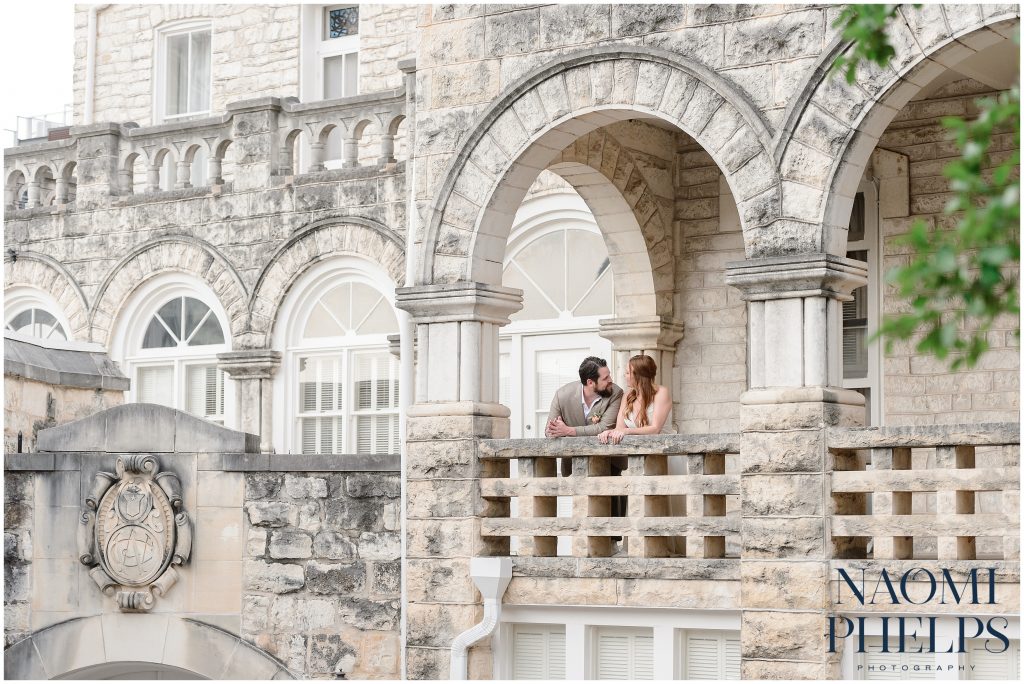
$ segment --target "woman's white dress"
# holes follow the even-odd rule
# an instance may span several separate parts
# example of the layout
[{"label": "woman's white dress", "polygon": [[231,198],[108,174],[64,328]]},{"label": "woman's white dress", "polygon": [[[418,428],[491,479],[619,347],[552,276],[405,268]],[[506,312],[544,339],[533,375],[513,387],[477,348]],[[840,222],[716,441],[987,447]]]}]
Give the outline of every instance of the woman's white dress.
[{"label": "woman's white dress", "polygon": [[[638,428],[635,421],[636,415],[636,409],[634,408],[633,412],[624,418],[625,427],[630,428]],[[669,415],[659,434],[675,434],[675,430],[671,427],[671,415]],[[647,424],[649,425],[653,423],[654,406],[652,402],[647,408],[646,412],[647,416]]]}]

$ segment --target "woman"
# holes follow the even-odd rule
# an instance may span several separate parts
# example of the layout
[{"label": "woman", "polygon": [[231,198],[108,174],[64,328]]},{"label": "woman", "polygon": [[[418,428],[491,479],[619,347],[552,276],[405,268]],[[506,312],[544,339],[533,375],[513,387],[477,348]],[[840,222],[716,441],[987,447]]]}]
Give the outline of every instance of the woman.
[{"label": "woman", "polygon": [[666,424],[671,407],[671,399],[668,387],[655,385],[653,381],[657,370],[656,362],[649,356],[640,354],[630,358],[626,369],[625,378],[629,391],[621,403],[615,428],[598,434],[598,438],[601,443],[619,444],[625,435],[642,435],[672,433],[671,428],[667,428]]}]

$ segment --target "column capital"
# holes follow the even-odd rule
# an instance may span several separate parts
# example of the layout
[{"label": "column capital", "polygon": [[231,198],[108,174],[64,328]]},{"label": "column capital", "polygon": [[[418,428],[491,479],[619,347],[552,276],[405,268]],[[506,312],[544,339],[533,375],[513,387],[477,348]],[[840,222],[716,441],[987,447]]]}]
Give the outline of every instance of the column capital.
[{"label": "column capital", "polygon": [[521,290],[473,282],[456,282],[458,283],[423,285],[396,289],[396,306],[409,313],[413,324],[423,324],[474,321],[502,326],[509,323],[509,316],[522,308],[523,295]]},{"label": "column capital", "polygon": [[225,372],[234,380],[251,379],[271,379],[281,363],[281,353],[270,349],[250,349],[221,353],[217,355],[219,369]]},{"label": "column capital", "polygon": [[817,296],[846,301],[851,299],[853,290],[867,284],[867,268],[864,262],[823,253],[750,259],[727,264],[725,282],[739,290],[744,301],[757,301],[813,297]]},{"label": "column capital", "polygon": [[685,327],[683,322],[666,316],[653,316],[603,319],[599,321],[599,335],[611,341],[616,351],[649,350],[674,351],[677,343],[683,338]]}]

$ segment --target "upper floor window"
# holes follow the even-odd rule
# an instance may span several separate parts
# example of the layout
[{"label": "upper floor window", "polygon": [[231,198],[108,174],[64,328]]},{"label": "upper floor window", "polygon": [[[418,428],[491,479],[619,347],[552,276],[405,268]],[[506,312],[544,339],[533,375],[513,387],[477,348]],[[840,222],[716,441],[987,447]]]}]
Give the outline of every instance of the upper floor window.
[{"label": "upper floor window", "polygon": [[162,120],[209,113],[211,106],[211,73],[212,51],[211,29],[209,24],[188,24],[162,33],[159,41],[157,101],[157,112]]},{"label": "upper floor window", "polygon": [[63,327],[53,314],[41,308],[30,308],[14,315],[7,321],[6,328],[11,331],[29,335],[36,338],[45,339],[67,340],[67,335]]},{"label": "upper floor window", "polygon": [[62,341],[70,339],[69,331],[70,327],[68,320],[58,303],[46,293],[27,287],[14,287],[5,291],[4,317],[6,330],[41,339]]},{"label": "upper floor window", "polygon": [[324,8],[322,20],[323,37],[318,48],[319,55],[322,66],[323,99],[333,99],[352,96],[358,94],[358,60],[359,38],[358,32],[359,14],[359,6],[330,6]]},{"label": "upper floor window", "polygon": [[847,257],[868,263],[868,284],[853,291],[853,299],[842,304],[842,332],[843,386],[857,391],[864,395],[866,404],[865,425],[881,425],[880,371],[881,359],[879,342],[868,342],[876,331],[880,315],[879,249],[878,242],[877,192],[870,181],[865,181],[855,197],[848,233]]}]

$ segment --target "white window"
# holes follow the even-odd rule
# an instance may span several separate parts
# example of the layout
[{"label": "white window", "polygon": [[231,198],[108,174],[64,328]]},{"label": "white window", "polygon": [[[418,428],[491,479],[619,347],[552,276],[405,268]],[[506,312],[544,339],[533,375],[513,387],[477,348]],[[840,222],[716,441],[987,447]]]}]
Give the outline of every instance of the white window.
[{"label": "white window", "polygon": [[353,96],[358,94],[359,5],[305,5],[302,9],[302,26],[303,46],[300,97],[304,102]]},{"label": "white window", "polygon": [[513,629],[512,680],[540,680],[565,679],[565,627],[558,625],[536,625],[516,624]]},{"label": "white window", "polygon": [[865,181],[856,195],[850,221],[846,257],[866,262],[868,266],[868,285],[855,289],[852,301],[842,302],[842,351],[843,387],[856,390],[865,396],[866,404],[865,425],[881,425],[881,354],[879,342],[867,343],[877,330],[880,318],[880,299],[878,231],[878,211],[877,192],[871,181]]},{"label": "white window", "polygon": [[155,93],[157,120],[164,121],[193,116],[208,114],[211,109],[211,94],[212,32],[209,22],[182,24],[160,32],[157,43],[157,73]]},{"label": "white window", "polygon": [[300,314],[302,323],[289,347],[289,362],[293,370],[291,385],[293,413],[291,448],[300,453],[396,453],[400,450],[399,417],[398,359],[388,352],[387,336],[398,332],[397,319],[389,299],[367,281],[342,277],[327,281],[320,287],[314,287]]},{"label": "white window", "polygon": [[[984,639],[969,640],[965,660],[968,666],[966,670],[969,679],[982,680],[999,680],[1020,681],[1020,641],[1015,639],[1010,640],[1010,645],[1006,650],[1000,653],[992,653],[986,648]],[[989,646],[994,649],[1001,647],[1001,643],[994,639],[989,641]]]},{"label": "white window", "polygon": [[681,632],[681,648],[676,649],[681,661],[677,667],[677,671],[683,674],[682,679],[691,680],[715,680],[728,679],[735,680],[740,678],[740,635],[734,632],[688,631]]},{"label": "white window", "polygon": [[653,680],[654,663],[653,648],[653,632],[652,628],[598,627],[594,630],[594,648],[592,678],[599,680]]},{"label": "white window", "polygon": [[217,368],[217,354],[227,350],[226,336],[221,322],[208,304],[194,297],[182,295],[165,300],[148,319],[137,347],[126,359],[133,382],[132,393],[134,401],[160,404],[180,409],[220,424],[225,423],[224,392],[225,374]]},{"label": "white window", "polygon": [[67,319],[57,302],[46,293],[25,287],[15,287],[5,291],[5,304],[4,313],[6,330],[45,340],[70,340],[70,327]]}]

